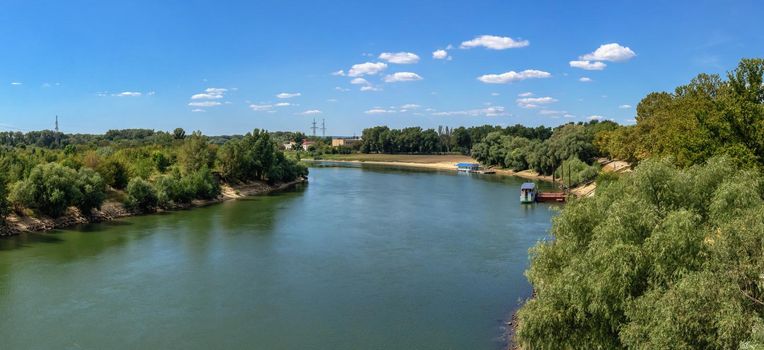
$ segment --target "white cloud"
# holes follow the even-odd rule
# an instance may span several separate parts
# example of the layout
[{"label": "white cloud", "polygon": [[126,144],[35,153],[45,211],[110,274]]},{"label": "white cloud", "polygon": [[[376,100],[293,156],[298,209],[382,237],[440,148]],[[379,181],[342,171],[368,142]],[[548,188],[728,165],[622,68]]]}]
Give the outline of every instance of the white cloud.
[{"label": "white cloud", "polygon": [[519,97],[529,97],[535,95],[531,92],[526,92],[518,94]]},{"label": "white cloud", "polygon": [[373,91],[382,91],[382,89],[374,86],[368,85],[364,86],[363,85],[360,89],[360,91],[364,92]]},{"label": "white cloud", "polygon": [[136,92],[127,91],[119,93],[113,95],[113,96],[122,97],[138,97],[142,96],[142,93],[140,92]]},{"label": "white cloud", "polygon": [[604,117],[599,115],[591,115],[586,118],[586,119],[590,121],[596,120],[599,121],[604,119]]},{"label": "white cloud", "polygon": [[229,91],[228,90],[224,88],[207,88],[204,93],[200,93],[198,94],[192,95],[191,99],[220,99],[224,97],[225,92]]},{"label": "white cloud", "polygon": [[200,112],[205,112],[205,110],[204,109],[196,108],[197,109],[192,109],[191,112],[199,113]]},{"label": "white cloud", "polygon": [[276,97],[280,99],[285,99],[290,98],[297,97],[301,96],[301,93],[297,92],[298,93],[291,93],[283,92],[276,95]]},{"label": "white cloud", "polygon": [[509,115],[506,112],[504,107],[500,106],[493,106],[485,108],[468,110],[457,111],[453,111],[435,112],[431,114],[434,116],[469,116],[473,117],[484,116],[488,117],[505,116]]},{"label": "white cloud", "polygon": [[621,46],[617,43],[611,43],[607,44],[603,44],[593,52],[581,56],[581,60],[596,61],[610,61],[615,62],[626,61],[636,56],[635,52],[628,47]]},{"label": "white cloud", "polygon": [[532,97],[520,98],[516,100],[519,107],[524,108],[536,108],[540,106],[538,105],[543,105],[552,103],[557,102],[557,99],[548,96],[546,97]]},{"label": "white cloud", "polygon": [[216,101],[203,101],[199,102],[191,102],[187,105],[194,107],[212,107],[221,105],[221,103]]},{"label": "white cloud", "polygon": [[586,70],[602,70],[607,66],[605,63],[597,61],[593,62],[588,60],[575,60],[569,62],[569,65],[574,68],[578,68]]},{"label": "white cloud", "polygon": [[592,82],[593,80],[591,78],[587,77],[583,77],[579,78],[579,81],[582,82]]},{"label": "white cloud", "polygon": [[350,89],[344,88],[338,86],[334,88],[336,89],[334,90],[341,92],[345,92],[350,91]]},{"label": "white cloud", "polygon": [[287,102],[280,102],[273,105],[276,107],[283,107],[292,106],[292,104]]},{"label": "white cloud", "polygon": [[366,79],[359,77],[358,78],[354,78],[350,83],[352,84],[359,85],[366,85],[370,84]]},{"label": "white cloud", "polygon": [[499,96],[500,94],[496,92],[494,92],[490,94],[492,95],[490,96]]},{"label": "white cloud", "polygon": [[257,112],[264,111],[270,111],[273,107],[272,105],[266,104],[259,105],[257,104],[250,104],[250,106],[249,106],[252,110]]},{"label": "white cloud", "polygon": [[419,56],[413,53],[407,52],[390,53],[386,52],[379,55],[379,59],[384,60],[390,63],[397,64],[415,64],[420,60]]},{"label": "white cloud", "polygon": [[405,104],[400,107],[402,109],[416,109],[422,106],[419,105],[417,104]]},{"label": "white cloud", "polygon": [[366,63],[356,64],[352,66],[348,73],[348,76],[353,77],[357,77],[365,75],[375,75],[387,68],[387,64],[380,62],[373,63],[371,62],[364,62]]},{"label": "white cloud", "polygon": [[15,82],[11,82],[10,85],[17,86],[23,85],[23,83],[21,82],[13,81]]},{"label": "white cloud", "polygon": [[567,111],[550,110],[546,109],[543,109],[539,111],[539,114],[544,115],[562,115],[567,114]]},{"label": "white cloud", "polygon": [[495,50],[502,50],[512,48],[519,48],[529,46],[529,41],[525,40],[521,40],[517,41],[509,37],[503,37],[491,35],[482,35],[471,40],[462,42],[459,48],[466,49],[481,46]]},{"label": "white cloud", "polygon": [[478,77],[477,79],[485,83],[496,84],[503,84],[511,82],[518,81],[535,78],[547,78],[551,77],[551,74],[547,72],[538,70],[525,70],[520,72],[511,71],[500,74],[489,74]]},{"label": "white cloud", "polygon": [[330,73],[335,76],[345,76],[345,74],[344,70],[340,70]]},{"label": "white cloud", "polygon": [[307,110],[303,112],[299,113],[302,115],[315,115],[323,113],[319,110],[315,110],[315,109],[313,110]]},{"label": "white cloud", "polygon": [[434,59],[438,59],[440,60],[449,58],[449,56],[446,50],[445,50],[440,49],[433,52],[432,53],[432,58]]},{"label": "white cloud", "polygon": [[574,118],[577,116],[570,114],[564,114],[563,117],[566,118]]},{"label": "white cloud", "polygon": [[624,104],[622,105],[621,105],[617,108],[623,109],[627,109],[632,108],[632,106],[628,104]]},{"label": "white cloud", "polygon": [[424,79],[417,74],[412,72],[397,72],[391,75],[387,75],[383,80],[387,83],[399,82],[416,81]]},{"label": "white cloud", "polygon": [[395,111],[393,110],[388,110],[380,108],[374,108],[363,112],[366,114],[380,114],[395,113]]}]

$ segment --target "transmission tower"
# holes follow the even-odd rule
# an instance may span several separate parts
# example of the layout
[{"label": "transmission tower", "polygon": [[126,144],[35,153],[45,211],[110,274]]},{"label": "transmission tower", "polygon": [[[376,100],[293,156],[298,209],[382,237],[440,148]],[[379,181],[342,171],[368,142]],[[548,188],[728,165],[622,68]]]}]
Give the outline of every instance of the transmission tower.
[{"label": "transmission tower", "polygon": [[325,119],[322,119],[322,124],[321,129],[322,133],[322,137],[325,137],[325,133],[326,129],[325,124]]},{"label": "transmission tower", "polygon": [[316,130],[318,129],[317,124],[315,118],[314,118],[312,123],[312,127],[310,128],[312,131],[312,136],[316,137]]},{"label": "transmission tower", "polygon": [[56,114],[55,119],[55,131],[58,132],[59,132],[59,126],[58,117]]}]

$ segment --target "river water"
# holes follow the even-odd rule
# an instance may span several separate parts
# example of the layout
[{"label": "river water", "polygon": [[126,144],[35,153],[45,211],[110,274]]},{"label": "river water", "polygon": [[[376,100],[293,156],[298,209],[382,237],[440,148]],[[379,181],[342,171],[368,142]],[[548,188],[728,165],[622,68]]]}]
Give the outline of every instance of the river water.
[{"label": "river water", "polygon": [[519,196],[520,178],[336,164],[311,168],[309,183],[285,192],[167,214],[128,218],[120,221],[46,233],[27,234],[0,240],[0,349],[501,349],[504,320],[516,309],[520,300],[530,295],[530,287],[522,273],[528,267],[528,248],[546,238],[555,212],[549,204],[520,205]]}]

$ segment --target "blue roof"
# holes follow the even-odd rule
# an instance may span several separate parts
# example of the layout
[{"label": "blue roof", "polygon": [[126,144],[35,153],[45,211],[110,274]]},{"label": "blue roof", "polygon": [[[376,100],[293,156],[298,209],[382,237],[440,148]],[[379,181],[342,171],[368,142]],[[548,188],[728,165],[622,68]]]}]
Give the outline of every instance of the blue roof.
[{"label": "blue roof", "polygon": [[470,167],[479,166],[479,164],[477,163],[457,163],[456,166],[459,167]]},{"label": "blue roof", "polygon": [[524,182],[521,186],[521,190],[530,190],[535,189],[535,183],[529,182],[525,183]]}]

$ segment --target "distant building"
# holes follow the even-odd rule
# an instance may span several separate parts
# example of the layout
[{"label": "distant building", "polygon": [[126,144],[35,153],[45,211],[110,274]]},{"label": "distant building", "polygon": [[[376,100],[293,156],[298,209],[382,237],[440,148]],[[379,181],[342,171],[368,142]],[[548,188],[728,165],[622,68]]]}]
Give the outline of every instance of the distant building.
[{"label": "distant building", "polygon": [[362,140],[358,138],[333,138],[332,141],[332,147],[340,147],[342,146],[347,147],[351,147],[355,145],[359,144],[363,141]]},{"label": "distant building", "polygon": [[303,141],[302,146],[303,150],[308,151],[310,146],[313,146],[317,143],[313,141],[304,140],[306,141]]},{"label": "distant building", "polygon": [[285,150],[292,150],[296,144],[295,142],[286,142],[288,143],[284,143],[283,146]]}]

